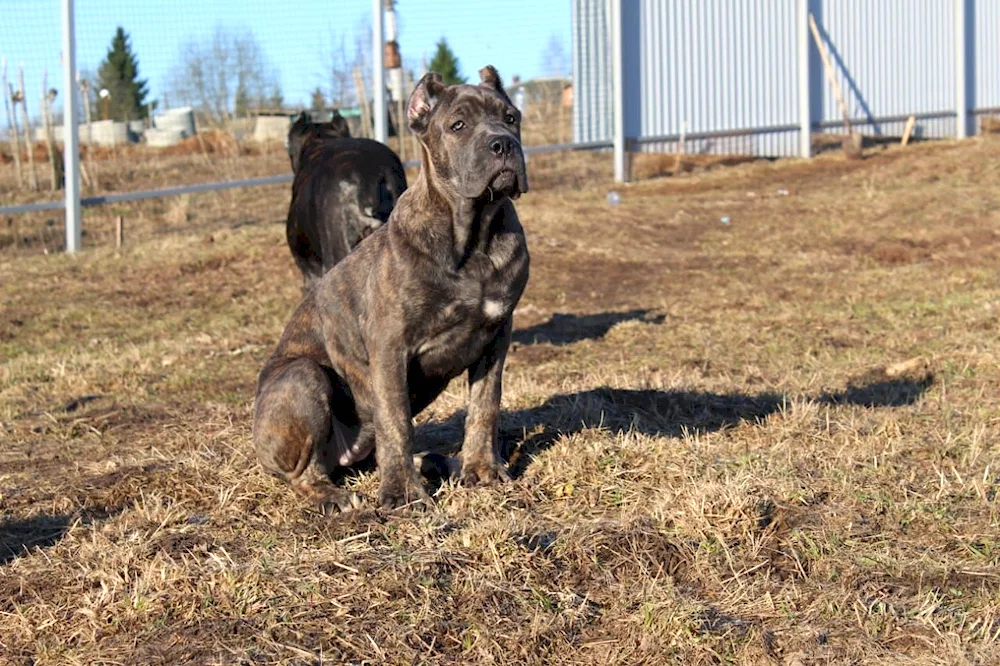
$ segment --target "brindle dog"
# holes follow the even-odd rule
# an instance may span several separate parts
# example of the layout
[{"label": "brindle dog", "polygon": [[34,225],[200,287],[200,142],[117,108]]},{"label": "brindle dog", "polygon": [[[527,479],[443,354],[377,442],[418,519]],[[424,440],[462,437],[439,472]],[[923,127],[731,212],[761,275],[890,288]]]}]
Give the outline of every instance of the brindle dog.
[{"label": "brindle dog", "polygon": [[494,67],[481,69],[479,85],[445,86],[440,76],[430,72],[419,81],[408,103],[407,120],[423,146],[422,168],[416,180],[399,200],[388,222],[325,275],[296,310],[259,377],[254,419],[254,443],[262,468],[288,482],[297,493],[324,506],[347,509],[358,504],[360,498],[331,482],[331,472],[364,460],[374,451],[380,475],[379,502],[385,508],[431,502],[413,462],[413,417],[435,399],[455,376],[468,374],[469,398],[461,456],[461,481],[474,485],[492,484],[508,478],[498,451],[498,425],[503,369],[512,327],[512,314],[528,280],[529,259],[524,233],[511,200],[529,190],[520,136],[520,115],[507,95]]}]

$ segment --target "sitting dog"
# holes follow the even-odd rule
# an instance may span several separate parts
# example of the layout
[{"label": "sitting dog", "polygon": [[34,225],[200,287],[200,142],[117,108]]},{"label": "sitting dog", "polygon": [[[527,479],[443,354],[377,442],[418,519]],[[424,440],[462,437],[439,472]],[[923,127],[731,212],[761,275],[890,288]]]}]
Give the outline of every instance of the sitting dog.
[{"label": "sitting dog", "polygon": [[406,118],[422,145],[422,167],[414,184],[401,196],[389,220],[318,281],[292,316],[258,380],[253,427],[254,447],[263,469],[287,481],[297,493],[323,506],[345,510],[359,503],[357,496],[331,482],[331,473],[364,460],[374,451],[380,476],[379,503],[385,508],[431,502],[413,462],[413,417],[434,400],[455,377],[466,373],[470,390],[461,455],[461,480],[469,485],[491,484],[507,478],[497,447],[502,374],[512,327],[512,314],[528,281],[529,259],[525,236],[511,199],[529,190],[520,137],[520,114],[505,92],[496,70],[490,65],[480,71],[480,84],[446,86],[439,75],[430,72],[419,81],[408,102]]},{"label": "sitting dog", "polygon": [[322,275],[345,257],[357,244],[385,222],[407,185],[404,169],[397,155],[385,145],[374,140],[350,137],[346,121],[337,112],[329,123],[315,123],[303,112],[289,129],[288,152],[295,175],[286,228],[287,241],[296,263],[303,275],[303,292],[308,291]]}]

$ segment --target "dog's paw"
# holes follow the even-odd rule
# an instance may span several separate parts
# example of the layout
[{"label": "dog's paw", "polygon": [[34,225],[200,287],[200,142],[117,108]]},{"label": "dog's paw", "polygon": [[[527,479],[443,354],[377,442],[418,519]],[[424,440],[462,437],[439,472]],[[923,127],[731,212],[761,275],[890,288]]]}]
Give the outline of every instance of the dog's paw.
[{"label": "dog's paw", "polygon": [[361,496],[352,491],[340,488],[328,491],[318,503],[321,512],[325,515],[330,515],[338,513],[344,513],[361,508],[363,504]]},{"label": "dog's paw", "polygon": [[489,486],[510,481],[510,476],[502,464],[495,461],[481,462],[473,461],[469,461],[463,464],[461,475],[461,482],[467,486]]},{"label": "dog's paw", "polygon": [[383,509],[390,510],[407,507],[423,510],[433,507],[433,501],[418,478],[405,476],[400,479],[385,479],[381,482],[379,490],[379,503]]}]

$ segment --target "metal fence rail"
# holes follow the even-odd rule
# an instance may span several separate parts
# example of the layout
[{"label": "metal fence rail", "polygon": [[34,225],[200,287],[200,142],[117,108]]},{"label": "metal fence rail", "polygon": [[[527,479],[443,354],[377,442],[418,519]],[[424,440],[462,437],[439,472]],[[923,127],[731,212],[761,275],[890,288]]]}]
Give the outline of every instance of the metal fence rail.
[{"label": "metal fence rail", "polygon": [[[206,183],[202,183],[173,187],[95,196],[80,199],[80,205],[85,207],[128,202],[240,188],[287,184],[293,181],[293,174],[280,175]],[[556,144],[524,147],[524,151],[526,155],[571,151],[605,150],[614,147],[610,141]],[[54,210],[62,210],[66,208],[66,199],[50,201],[6,206],[0,206],[0,215],[7,215]],[[403,163],[404,168],[417,168],[420,164],[420,160],[409,160]]]}]

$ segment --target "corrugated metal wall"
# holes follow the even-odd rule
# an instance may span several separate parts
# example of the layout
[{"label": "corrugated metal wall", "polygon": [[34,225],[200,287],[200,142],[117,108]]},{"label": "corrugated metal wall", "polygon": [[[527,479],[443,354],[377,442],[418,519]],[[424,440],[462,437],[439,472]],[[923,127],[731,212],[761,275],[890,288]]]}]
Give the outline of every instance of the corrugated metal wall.
[{"label": "corrugated metal wall", "polygon": [[[917,115],[917,121],[914,132],[915,136],[946,137],[955,135],[956,81],[955,0],[823,0],[812,4],[820,30],[825,38],[852,121],[865,134],[901,136],[908,115]],[[841,115],[836,99],[823,76],[822,121],[824,130],[842,132]]]},{"label": "corrugated metal wall", "polygon": [[[649,137],[679,135],[686,123],[686,135],[692,136],[753,128],[786,128],[782,131],[740,136],[714,136],[687,140],[686,150],[693,152],[732,153],[755,153],[775,155],[797,154],[797,43],[794,28],[795,0],[643,0],[623,3],[626,59],[630,48],[635,52],[631,59],[636,65],[625,69],[625,90],[638,91],[641,101],[631,119],[626,115],[626,131],[637,136]],[[658,144],[672,150],[672,144]]]},{"label": "corrugated metal wall", "polygon": [[[972,8],[974,25],[974,44],[975,60],[973,81],[974,87],[972,97],[975,110],[991,110],[990,115],[1000,115],[1000,0],[974,0]],[[975,128],[979,131],[978,121]]]},{"label": "corrugated metal wall", "polygon": [[[626,136],[676,138],[686,122],[687,136],[710,135],[687,142],[687,151],[748,153],[774,156],[799,154],[799,2],[795,0],[623,0],[622,16]],[[917,116],[916,136],[945,137],[956,135],[957,0],[807,0],[831,56],[850,116],[864,134],[899,136],[909,115]],[[575,89],[574,132],[575,141],[604,140],[612,135],[609,0],[573,0]],[[1000,107],[1000,0],[964,0],[969,16],[969,99],[977,109]],[[814,44],[809,44],[809,104],[813,131],[843,132],[840,110]],[[646,148],[674,150],[677,143],[669,139]],[[747,136],[723,136],[743,131]]]},{"label": "corrugated metal wall", "polygon": [[[612,81],[610,47],[610,24],[609,5],[607,0],[574,0],[572,4],[572,53],[574,96],[573,115],[573,133],[575,142],[611,141],[612,136]],[[577,91],[585,92],[582,96]]]}]

